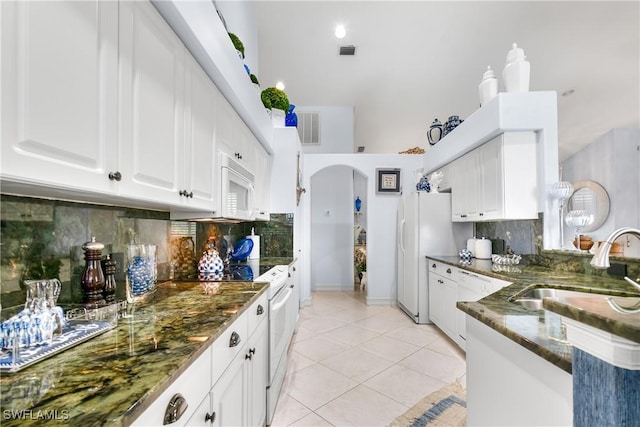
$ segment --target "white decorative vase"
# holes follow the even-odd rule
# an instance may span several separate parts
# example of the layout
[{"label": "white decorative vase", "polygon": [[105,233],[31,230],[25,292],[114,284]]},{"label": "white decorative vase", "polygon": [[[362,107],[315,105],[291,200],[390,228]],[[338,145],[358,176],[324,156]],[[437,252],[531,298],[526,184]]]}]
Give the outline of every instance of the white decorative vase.
[{"label": "white decorative vase", "polygon": [[286,115],[285,111],[274,108],[272,108],[271,113],[272,123],[274,127],[285,127],[285,119]]}]

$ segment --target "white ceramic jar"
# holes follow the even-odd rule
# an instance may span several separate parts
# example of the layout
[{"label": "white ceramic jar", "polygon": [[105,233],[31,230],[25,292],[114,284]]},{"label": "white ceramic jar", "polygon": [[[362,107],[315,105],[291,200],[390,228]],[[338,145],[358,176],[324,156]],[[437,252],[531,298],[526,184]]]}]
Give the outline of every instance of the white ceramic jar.
[{"label": "white ceramic jar", "polygon": [[479,93],[480,105],[482,106],[492,99],[497,95],[498,91],[498,81],[494,72],[489,65],[484,73],[482,81],[479,85]]},{"label": "white ceramic jar", "polygon": [[476,245],[476,239],[474,238],[469,238],[467,241],[466,248],[471,254],[472,257],[475,257]]},{"label": "white ceramic jar", "polygon": [[476,240],[475,245],[475,257],[478,259],[491,259],[492,251],[492,241],[484,237]]},{"label": "white ceramic jar", "polygon": [[503,79],[506,92],[525,92],[529,91],[530,71],[530,65],[525,56],[523,49],[517,47],[517,43],[514,43],[511,50],[507,53],[506,64],[503,70]]}]

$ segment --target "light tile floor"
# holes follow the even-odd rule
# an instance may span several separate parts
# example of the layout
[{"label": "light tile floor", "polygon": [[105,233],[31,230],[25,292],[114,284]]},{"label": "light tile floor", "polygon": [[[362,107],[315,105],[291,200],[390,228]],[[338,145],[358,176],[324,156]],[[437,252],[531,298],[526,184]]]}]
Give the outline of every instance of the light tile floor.
[{"label": "light tile floor", "polygon": [[434,325],[417,325],[396,307],[366,306],[362,291],[347,292],[315,292],[312,296],[312,307],[301,308],[299,327],[289,351],[289,367],[271,426],[386,426],[425,396],[458,379],[466,386],[466,363],[464,353]]}]

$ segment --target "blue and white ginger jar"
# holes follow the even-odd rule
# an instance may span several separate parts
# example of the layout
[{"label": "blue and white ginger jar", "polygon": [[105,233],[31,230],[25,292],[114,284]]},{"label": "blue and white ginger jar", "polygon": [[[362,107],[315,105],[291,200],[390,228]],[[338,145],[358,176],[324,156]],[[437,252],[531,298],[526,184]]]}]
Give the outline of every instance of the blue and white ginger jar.
[{"label": "blue and white ginger jar", "polygon": [[427,175],[423,175],[420,179],[416,185],[416,190],[419,191],[430,192],[431,188]]}]

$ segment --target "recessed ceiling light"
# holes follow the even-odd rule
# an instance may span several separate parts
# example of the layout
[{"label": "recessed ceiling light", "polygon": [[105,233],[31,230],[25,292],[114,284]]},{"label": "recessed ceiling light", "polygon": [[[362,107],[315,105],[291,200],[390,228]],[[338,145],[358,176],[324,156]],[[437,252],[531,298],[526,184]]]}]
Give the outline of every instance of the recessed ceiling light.
[{"label": "recessed ceiling light", "polygon": [[341,39],[345,37],[346,35],[346,30],[344,26],[345,25],[340,24],[336,26],[335,31],[335,36],[339,39]]},{"label": "recessed ceiling light", "polygon": [[575,91],[574,89],[570,89],[565,91],[561,94],[563,97],[567,97],[573,94]]},{"label": "recessed ceiling light", "polygon": [[280,90],[284,90],[285,86],[283,82],[279,81],[280,82],[277,82],[275,87]]}]

